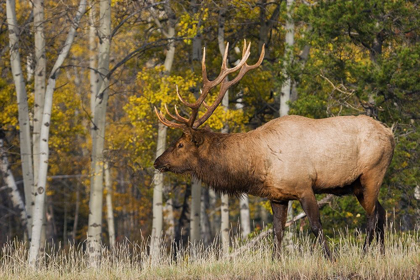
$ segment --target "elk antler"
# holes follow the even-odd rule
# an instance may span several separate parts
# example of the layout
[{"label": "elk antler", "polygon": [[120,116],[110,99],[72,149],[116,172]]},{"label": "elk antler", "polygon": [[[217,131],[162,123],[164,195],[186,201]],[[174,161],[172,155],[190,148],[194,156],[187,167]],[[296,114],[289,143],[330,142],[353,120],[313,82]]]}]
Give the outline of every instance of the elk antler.
[{"label": "elk antler", "polygon": [[[185,118],[180,115],[176,107],[175,108],[175,115],[171,114],[165,104],[165,110],[170,117],[179,123],[172,122],[167,120],[162,113],[155,108],[155,112],[159,120],[168,127],[179,128],[184,128],[188,127],[196,129],[206,121],[213,113],[222,100],[225,94],[230,87],[235,84],[249,71],[261,65],[264,57],[265,51],[263,46],[260,57],[256,64],[250,66],[246,62],[250,55],[251,42],[247,45],[245,40],[242,54],[242,58],[238,64],[234,67],[230,68],[227,67],[227,58],[229,43],[226,46],[222,62],[221,71],[217,78],[212,81],[208,80],[205,62],[205,48],[202,61],[202,69],[203,87],[199,96],[195,103],[190,103],[183,99],[179,92],[177,87],[176,91],[177,95],[181,102],[192,110],[190,118]],[[220,84],[221,84],[218,96],[213,104],[209,105],[204,101],[211,89],[215,87]],[[199,109],[202,103],[207,110],[197,121],[196,119],[198,115]],[[239,73],[233,80],[229,81],[225,79],[228,75],[239,70]]]}]

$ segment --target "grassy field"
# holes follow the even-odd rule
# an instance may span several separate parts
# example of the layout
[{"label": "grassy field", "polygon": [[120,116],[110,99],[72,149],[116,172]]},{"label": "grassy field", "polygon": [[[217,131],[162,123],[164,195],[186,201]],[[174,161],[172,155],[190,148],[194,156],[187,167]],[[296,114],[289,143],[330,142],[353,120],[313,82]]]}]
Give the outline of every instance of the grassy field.
[{"label": "grassy field", "polygon": [[332,279],[336,280],[347,279],[420,279],[420,232],[386,234],[386,255],[381,255],[377,247],[373,246],[368,254],[364,255],[361,248],[362,236],[354,236],[350,238],[340,234],[329,241],[336,260],[332,262],[324,258],[318,246],[314,244],[307,235],[296,238],[294,244],[288,248],[284,248],[280,259],[272,260],[272,253],[271,236],[262,239],[251,246],[244,246],[243,242],[236,240],[232,246],[230,257],[219,256],[221,251],[216,244],[205,249],[201,246],[194,246],[180,252],[178,259],[174,261],[166,251],[159,260],[152,264],[148,254],[146,244],[134,244],[127,242],[118,245],[113,253],[103,248],[103,255],[100,268],[94,269],[88,267],[85,254],[81,248],[72,247],[64,249],[56,248],[46,250],[55,253],[45,253],[39,269],[35,271],[26,266],[27,250],[24,243],[14,242],[3,245],[0,255],[0,279],[80,279],[84,280],[93,279]]}]

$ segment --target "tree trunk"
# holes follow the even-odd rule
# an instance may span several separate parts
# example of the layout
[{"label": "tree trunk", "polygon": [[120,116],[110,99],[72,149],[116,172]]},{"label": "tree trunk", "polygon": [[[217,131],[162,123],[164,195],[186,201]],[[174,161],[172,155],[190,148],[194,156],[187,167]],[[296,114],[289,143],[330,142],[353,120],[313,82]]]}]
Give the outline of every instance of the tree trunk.
[{"label": "tree trunk", "polygon": [[244,195],[240,197],[240,213],[241,227],[241,231],[242,229],[241,235],[243,239],[247,238],[248,236],[251,232],[250,215],[249,208],[249,200],[247,195]]},{"label": "tree trunk", "polygon": [[[227,194],[222,194],[221,197],[222,202],[221,203],[221,233],[222,247],[223,255],[226,256],[229,254],[229,248],[230,244],[229,235],[229,198]],[[219,15],[218,41],[219,50],[222,56],[225,51],[224,34],[224,28],[225,18],[223,15],[223,8]],[[229,92],[227,91],[224,96],[222,101],[222,105],[227,112],[229,105]],[[229,133],[229,128],[227,122],[221,130],[222,133]],[[228,78],[226,76],[226,81]]]},{"label": "tree trunk", "polygon": [[[154,175],[153,210],[152,235],[151,234],[150,248],[151,260],[153,264],[160,258],[160,244],[162,239],[163,221],[163,174],[156,170]],[[166,38],[173,38],[175,34],[175,28],[176,20],[175,15],[170,6],[170,1],[166,1],[164,5],[165,12],[168,17],[168,30],[161,29]],[[162,154],[166,148],[166,143],[167,127],[159,122],[158,129],[156,158]],[[175,52],[174,40],[169,40],[169,48],[166,54],[164,65],[166,74],[170,73],[173,63]],[[162,26],[155,14],[155,21],[158,27],[162,28]],[[150,12],[154,13],[153,7]]]},{"label": "tree trunk", "polygon": [[74,39],[81,18],[85,12],[86,8],[86,0],[81,0],[75,17],[72,23],[64,45],[53,67],[49,77],[45,95],[44,108],[40,137],[40,147],[39,170],[39,176],[38,183],[35,195],[35,202],[33,216],[32,239],[28,260],[31,267],[35,267],[38,255],[40,245],[41,231],[43,221],[46,186],[48,165],[49,151],[48,141],[49,139],[49,131],[52,107],[53,94],[59,69],[67,56]]},{"label": "tree trunk", "polygon": [[[190,243],[196,244],[201,239],[200,222],[201,195],[201,181],[196,178],[192,178],[191,206],[190,225]],[[193,46],[192,51],[192,60],[201,60],[201,47],[202,49],[201,34],[199,33],[194,36],[192,43]],[[196,0],[192,0],[191,3],[192,12],[195,14],[199,11],[199,4]],[[199,29],[200,21],[199,21],[197,29]]]},{"label": "tree trunk", "polygon": [[109,76],[108,78],[111,38],[111,0],[104,0],[100,2],[100,12],[99,19],[100,23],[98,31],[99,41],[98,70],[99,74],[98,92],[96,95],[93,120],[92,137],[92,156],[91,171],[92,173],[89,206],[89,214],[88,229],[87,248],[89,259],[89,265],[92,267],[98,267],[101,253],[101,243],[102,221],[104,167],[105,162],[103,153],[105,142],[106,114],[108,99]]},{"label": "tree trunk", "polygon": [[191,207],[190,224],[190,239],[191,243],[197,243],[200,239],[200,218],[201,196],[201,181],[196,178],[192,178]]},{"label": "tree trunk", "polygon": [[[229,234],[229,196],[226,194],[222,194],[221,197],[221,232],[222,246],[223,256],[228,256],[229,252],[230,241]],[[225,110],[227,110],[229,102],[228,96],[228,92],[226,92],[226,94],[223,99],[222,102],[222,106],[224,106]],[[225,125],[221,132],[224,133],[228,133],[229,128],[227,124],[225,124]]]},{"label": "tree trunk", "polygon": [[111,250],[114,250],[115,246],[115,233],[114,218],[112,200],[112,184],[111,180],[110,169],[107,161],[105,164],[105,182],[106,198],[107,220],[108,228],[109,242],[109,246]]},{"label": "tree trunk", "polygon": [[[152,262],[156,262],[159,258],[160,254],[160,246],[162,237],[163,221],[163,200],[162,196],[163,190],[163,175],[164,174],[155,169],[154,180],[153,203],[153,212],[152,231],[150,247],[150,251]],[[158,127],[158,134],[157,145],[156,158],[160,156],[165,150],[166,142],[167,127],[159,122]]]},{"label": "tree trunk", "polygon": [[[18,106],[18,118],[20,131],[19,135],[20,141],[20,148],[22,168],[22,173],[24,184],[24,189],[28,218],[31,219],[32,215],[31,207],[33,200],[33,187],[34,183],[33,172],[31,147],[29,111],[25,83],[21,67],[21,61],[19,51],[19,39],[18,35],[20,34],[16,17],[16,9],[14,0],[7,0],[6,5],[7,19],[9,34],[9,40],[10,54],[12,73],[16,90]],[[29,241],[32,237],[31,227],[32,223],[28,220],[27,227]]]},{"label": "tree trunk", "polygon": [[[280,109],[279,111],[280,117],[288,115],[289,109],[289,102],[291,98],[292,90],[292,84],[290,76],[287,69],[291,64],[292,60],[294,43],[294,22],[292,17],[293,13],[292,9],[294,4],[294,0],[288,0],[286,5],[287,9],[286,30],[285,46],[284,61],[284,67],[282,73],[286,78],[281,88],[280,99]],[[289,228],[288,232],[284,235],[284,244],[288,245],[292,244],[292,230]],[[289,201],[288,210],[288,215],[287,220],[293,220],[293,214],[292,201]]]},{"label": "tree trunk", "polygon": [[97,48],[96,37],[96,32],[95,21],[96,15],[95,2],[91,1],[90,0],[89,23],[89,53],[90,51],[89,60],[89,65],[90,69],[89,71],[90,85],[91,103],[90,101],[91,114],[94,114],[95,108],[95,104],[96,96],[98,92],[98,86],[99,78],[97,72],[95,71],[96,67],[97,54],[96,53]]},{"label": "tree trunk", "polygon": [[287,68],[291,65],[293,52],[294,42],[294,23],[292,17],[292,8],[295,0],[287,0],[287,8],[286,31],[285,48],[284,59],[284,63],[283,74],[286,78],[281,88],[280,99],[280,111],[279,109],[280,116],[288,115],[289,110],[289,106],[288,102],[290,101],[291,93],[291,79],[287,72]]},{"label": "tree trunk", "polygon": [[164,224],[166,225],[165,238],[166,238],[172,242],[174,240],[175,232],[175,222],[173,204],[173,198],[169,197],[166,202],[163,208],[164,216]]},{"label": "tree trunk", "polygon": [[[4,148],[4,139],[0,137],[0,152],[1,158],[0,165],[1,163],[0,169],[2,173],[3,179],[7,188],[9,189],[8,193],[10,197],[13,206],[19,213],[22,228],[26,233],[28,221],[24,203],[22,197],[19,192],[13,175],[9,167],[9,163],[8,161],[7,154]],[[0,133],[3,134],[2,130]]]},{"label": "tree trunk", "polygon": [[[33,150],[33,168],[34,184],[32,187],[32,194],[36,193],[39,179],[39,166],[40,144],[40,134],[42,123],[42,118],[44,109],[45,91],[46,69],[46,52],[45,48],[44,23],[44,0],[35,0],[33,3],[34,18],[35,60],[34,90],[34,96],[35,102],[34,107],[33,130],[33,144],[32,142]],[[43,228],[41,232],[41,247],[45,242],[45,227],[46,221],[44,214]],[[34,205],[31,202],[30,209],[30,213],[32,213]],[[32,220],[30,222],[32,225]]]},{"label": "tree trunk", "polygon": [[229,253],[230,240],[229,239],[229,198],[227,194],[222,194],[221,197],[222,202],[221,203],[221,230],[222,248],[223,256],[227,256]]}]

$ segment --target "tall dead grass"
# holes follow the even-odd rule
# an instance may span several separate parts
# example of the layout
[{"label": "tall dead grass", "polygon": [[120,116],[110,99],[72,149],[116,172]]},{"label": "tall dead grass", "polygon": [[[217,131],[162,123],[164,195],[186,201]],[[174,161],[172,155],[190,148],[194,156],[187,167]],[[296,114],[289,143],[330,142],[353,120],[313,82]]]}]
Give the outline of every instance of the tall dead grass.
[{"label": "tall dead grass", "polygon": [[102,260],[99,268],[90,269],[82,246],[65,248],[47,248],[42,255],[38,270],[33,270],[27,266],[27,245],[17,241],[10,242],[1,247],[0,260],[0,279],[167,279],[335,279],[420,279],[420,232],[406,233],[398,233],[386,234],[386,251],[385,255],[380,254],[377,246],[373,245],[369,253],[364,254],[360,244],[362,239],[361,235],[351,236],[340,233],[334,238],[329,241],[336,259],[332,262],[324,258],[320,249],[307,235],[297,237],[292,247],[283,249],[280,259],[272,260],[272,251],[271,236],[262,239],[251,246],[247,246],[246,242],[236,239],[232,245],[232,254],[228,257],[222,257],[220,248],[216,243],[206,248],[201,244],[180,249],[175,260],[172,256],[172,249],[162,248],[161,257],[153,263],[147,251],[147,241],[139,244],[127,241],[119,244],[112,253],[104,247],[102,253]]}]

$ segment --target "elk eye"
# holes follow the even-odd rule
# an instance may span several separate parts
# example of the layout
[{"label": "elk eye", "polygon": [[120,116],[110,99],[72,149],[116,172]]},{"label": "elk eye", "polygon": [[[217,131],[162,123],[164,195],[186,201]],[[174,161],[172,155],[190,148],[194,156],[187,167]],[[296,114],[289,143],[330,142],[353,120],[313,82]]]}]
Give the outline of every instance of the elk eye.
[{"label": "elk eye", "polygon": [[179,143],[178,146],[178,148],[182,148],[184,146],[183,143]]}]

